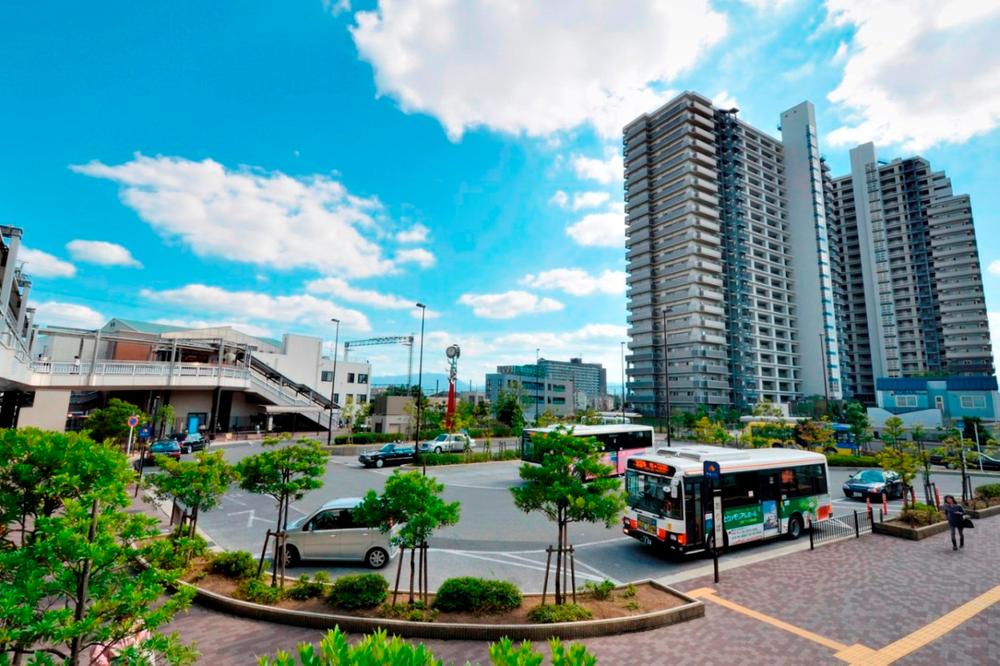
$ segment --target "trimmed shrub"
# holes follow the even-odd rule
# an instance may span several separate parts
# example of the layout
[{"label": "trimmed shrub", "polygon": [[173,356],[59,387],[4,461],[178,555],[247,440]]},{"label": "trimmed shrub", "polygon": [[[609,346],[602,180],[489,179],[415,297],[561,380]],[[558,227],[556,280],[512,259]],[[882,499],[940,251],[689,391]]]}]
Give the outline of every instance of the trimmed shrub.
[{"label": "trimmed shrub", "polygon": [[[407,436],[402,433],[383,433],[361,432],[352,435],[351,438],[354,444],[359,444],[364,445],[369,444],[394,442],[407,440]],[[334,437],[334,444],[348,444],[348,435],[338,435]]]},{"label": "trimmed shrub", "polygon": [[840,454],[827,454],[828,465],[832,467],[879,467],[878,459],[873,456],[860,456]]},{"label": "trimmed shrub", "polygon": [[587,620],[592,618],[592,613],[587,609],[575,604],[563,604],[559,605],[551,604],[544,604],[531,609],[528,614],[529,621],[537,623],[555,623]]},{"label": "trimmed shrub", "polygon": [[610,597],[615,588],[615,584],[611,581],[606,579],[599,583],[587,581],[584,586],[584,590],[590,593],[595,600],[606,600]]},{"label": "trimmed shrub", "polygon": [[903,510],[900,515],[900,520],[913,527],[930,525],[944,520],[944,514],[932,506],[921,503],[917,503]]},{"label": "trimmed shrub", "polygon": [[439,588],[435,598],[435,608],[447,612],[499,613],[515,609],[521,605],[522,599],[521,593],[515,585],[506,581],[485,579],[473,577],[448,578]]},{"label": "trimmed shrub", "polygon": [[330,582],[329,575],[324,572],[318,572],[312,580],[308,575],[303,575],[298,578],[292,587],[288,589],[286,593],[288,597],[298,600],[304,600],[323,596],[326,591],[326,587]]},{"label": "trimmed shrub", "polygon": [[992,483],[990,484],[985,484],[978,486],[975,490],[976,496],[985,499],[996,498],[1000,498],[1000,483]]},{"label": "trimmed shrub", "polygon": [[373,608],[382,604],[387,597],[388,583],[381,575],[372,573],[343,576],[336,580],[330,590],[327,600],[330,605],[344,609]]},{"label": "trimmed shrub", "polygon": [[252,577],[256,575],[258,563],[248,551],[229,551],[215,555],[211,564],[211,571],[229,578],[240,580]]},{"label": "trimmed shrub", "polygon": [[515,460],[520,458],[519,450],[506,450],[493,452],[447,453],[427,453],[421,454],[421,462],[425,462],[427,466],[435,466],[496,461]]},{"label": "trimmed shrub", "polygon": [[260,578],[249,578],[242,581],[238,586],[235,593],[236,597],[250,602],[267,605],[271,605],[279,601],[282,597],[282,590],[264,583]]}]

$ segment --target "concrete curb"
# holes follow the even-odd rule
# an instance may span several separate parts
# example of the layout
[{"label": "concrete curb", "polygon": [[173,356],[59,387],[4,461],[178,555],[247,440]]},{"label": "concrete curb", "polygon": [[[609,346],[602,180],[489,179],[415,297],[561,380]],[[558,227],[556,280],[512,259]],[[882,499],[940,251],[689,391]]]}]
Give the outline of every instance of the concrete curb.
[{"label": "concrete curb", "polygon": [[970,509],[968,512],[970,517],[978,519],[985,518],[997,515],[1000,515],[1000,505],[996,505],[980,509]]},{"label": "concrete curb", "polygon": [[912,540],[921,540],[940,533],[948,531],[948,525],[947,520],[929,525],[914,528],[909,526],[875,522],[872,526],[872,530],[874,533]]},{"label": "concrete curb", "polygon": [[[495,624],[412,622],[403,620],[351,616],[276,608],[235,599],[209,591],[187,583],[180,583],[195,590],[195,601],[205,607],[246,618],[308,628],[329,629],[339,626],[343,631],[355,633],[369,633],[382,628],[391,634],[409,638],[468,640],[497,640],[505,636],[513,640],[546,640],[550,638],[576,639],[643,631],[683,622],[704,616],[704,602],[654,581],[641,581],[676,597],[684,602],[681,606],[628,617],[549,624]],[[527,597],[537,597],[541,595],[523,595]]]}]

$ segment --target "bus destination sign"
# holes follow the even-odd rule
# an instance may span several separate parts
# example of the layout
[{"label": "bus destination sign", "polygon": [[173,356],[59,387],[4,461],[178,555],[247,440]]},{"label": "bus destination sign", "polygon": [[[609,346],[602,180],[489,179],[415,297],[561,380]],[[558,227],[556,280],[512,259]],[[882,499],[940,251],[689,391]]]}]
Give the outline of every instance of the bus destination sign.
[{"label": "bus destination sign", "polygon": [[663,475],[672,476],[675,470],[669,465],[662,463],[633,457],[628,460],[627,464],[629,468]]}]

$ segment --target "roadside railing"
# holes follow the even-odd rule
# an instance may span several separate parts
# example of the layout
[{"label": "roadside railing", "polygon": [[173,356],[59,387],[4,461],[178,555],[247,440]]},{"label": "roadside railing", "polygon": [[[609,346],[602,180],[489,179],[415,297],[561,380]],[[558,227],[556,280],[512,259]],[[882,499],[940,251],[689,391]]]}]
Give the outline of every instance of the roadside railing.
[{"label": "roadside railing", "polygon": [[819,545],[848,538],[859,538],[872,532],[873,516],[867,511],[855,511],[832,517],[822,522],[811,522],[809,531],[810,541],[810,550]]}]

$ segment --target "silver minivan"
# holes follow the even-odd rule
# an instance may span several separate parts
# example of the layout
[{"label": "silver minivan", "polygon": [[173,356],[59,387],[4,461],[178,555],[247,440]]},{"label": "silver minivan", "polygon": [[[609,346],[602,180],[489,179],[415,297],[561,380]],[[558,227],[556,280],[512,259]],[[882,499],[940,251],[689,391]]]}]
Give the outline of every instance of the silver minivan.
[{"label": "silver minivan", "polygon": [[339,498],[326,503],[311,514],[288,523],[286,527],[286,565],[295,567],[301,560],[340,560],[361,561],[376,569],[384,567],[397,550],[389,543],[390,535],[382,533],[376,528],[356,524],[353,517],[354,509],[362,502],[362,498]]}]

